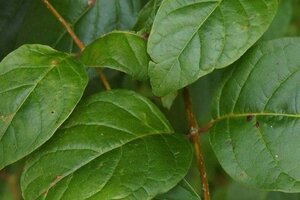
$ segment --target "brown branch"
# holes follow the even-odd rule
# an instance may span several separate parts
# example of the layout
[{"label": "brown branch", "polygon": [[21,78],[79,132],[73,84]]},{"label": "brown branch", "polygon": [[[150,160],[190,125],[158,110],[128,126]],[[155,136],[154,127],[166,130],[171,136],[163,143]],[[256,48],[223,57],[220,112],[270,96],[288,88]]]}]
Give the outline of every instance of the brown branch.
[{"label": "brown branch", "polygon": [[186,111],[187,119],[190,129],[190,136],[189,134],[192,143],[193,143],[197,165],[201,180],[203,194],[204,196],[204,200],[210,200],[209,186],[208,183],[206,172],[202,150],[199,136],[200,132],[199,126],[196,118],[193,112],[191,99],[188,88],[184,88],[183,93],[183,95],[185,106]]},{"label": "brown branch", "polygon": [[[42,0],[48,9],[52,14],[61,24],[68,33],[71,36],[75,43],[81,51],[83,51],[85,47],[83,43],[78,37],[67,22],[65,20],[52,5],[48,0]],[[109,83],[103,72],[99,69],[97,69],[97,72],[99,76],[99,78],[104,86],[106,90],[110,90],[111,88]],[[92,7],[95,4],[96,0],[89,0],[88,3],[88,7]]]},{"label": "brown branch", "polygon": [[64,28],[69,34],[72,38],[78,47],[81,51],[84,49],[84,45],[74,32],[67,22],[64,19],[57,11],[48,0],[43,0],[43,2],[46,6],[48,9],[53,15],[61,24]]}]

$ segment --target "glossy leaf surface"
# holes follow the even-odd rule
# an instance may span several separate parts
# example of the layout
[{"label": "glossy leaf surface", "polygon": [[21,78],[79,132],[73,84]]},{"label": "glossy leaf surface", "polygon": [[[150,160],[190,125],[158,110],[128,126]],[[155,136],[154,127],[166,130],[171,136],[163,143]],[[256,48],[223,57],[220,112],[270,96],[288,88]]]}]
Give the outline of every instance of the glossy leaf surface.
[{"label": "glossy leaf surface", "polygon": [[147,76],[149,57],[146,51],[146,41],[138,35],[132,33],[126,32],[112,32],[96,40],[86,47],[82,53],[80,60],[86,65],[93,67],[105,67],[113,69],[119,70],[128,74],[139,80],[146,80]]},{"label": "glossy leaf surface", "polygon": [[300,112],[300,58],[298,54],[300,50],[300,38],[288,38],[286,39],[280,39],[262,43],[252,49],[242,57],[240,61],[236,63],[234,68],[227,73],[216,96],[213,106],[214,110],[213,116],[215,125],[212,129],[211,136],[211,143],[220,163],[223,167],[232,177],[240,182],[263,189],[272,190],[277,190],[287,192],[300,192],[300,186]]},{"label": "glossy leaf surface", "polygon": [[180,1],[168,0],[164,0],[159,9],[150,34],[148,46],[148,52],[152,59],[149,68],[149,74],[154,94],[162,96],[184,87],[216,69],[225,67],[232,63],[244,54],[246,50],[252,46],[262,35],[266,31],[272,20],[276,12],[277,6],[277,0],[211,0],[207,1],[201,0],[184,0]]},{"label": "glossy leaf surface", "polygon": [[49,139],[70,114],[80,99],[87,83],[87,78],[84,67],[67,54],[56,51],[49,47],[40,45],[27,45],[21,47],[6,57],[0,64],[0,95],[1,99],[0,104],[0,169],[9,164],[27,155]]},{"label": "glossy leaf surface", "polygon": [[157,108],[147,99],[133,92],[122,90],[116,90],[97,94],[86,99],[81,102],[64,125],[50,141],[29,161],[23,174],[21,182],[24,198],[29,200],[42,199],[78,200],[87,199],[151,199],[159,194],[167,192],[177,184],[184,177],[188,170],[192,159],[192,152],[189,143],[183,136],[175,134],[165,118]]},{"label": "glossy leaf surface", "polygon": [[[98,0],[94,1],[82,0],[51,0],[51,3],[73,28],[75,32],[85,45],[87,45],[105,33],[115,30],[130,30],[134,25],[139,11],[144,4],[144,0]],[[57,49],[70,52],[78,49],[71,38],[63,28],[56,18],[55,19],[42,2],[38,0],[33,0],[27,14],[24,20],[24,24],[19,34],[18,44],[31,43],[40,43],[49,45]],[[95,2],[93,6],[91,3]]]}]

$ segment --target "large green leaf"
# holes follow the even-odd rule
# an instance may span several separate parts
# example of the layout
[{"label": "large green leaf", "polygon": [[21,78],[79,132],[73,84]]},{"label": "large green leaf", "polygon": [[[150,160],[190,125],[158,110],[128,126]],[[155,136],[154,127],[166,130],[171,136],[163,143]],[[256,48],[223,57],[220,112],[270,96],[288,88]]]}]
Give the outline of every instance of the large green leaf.
[{"label": "large green leaf", "polygon": [[192,157],[191,147],[183,136],[175,134],[162,114],[149,100],[133,92],[122,90],[116,90],[97,94],[86,99],[80,103],[67,121],[52,139],[37,152],[28,163],[23,174],[21,182],[24,198],[29,200],[42,199],[78,200],[87,199],[141,199],[145,200],[153,198],[157,195],[168,191],[180,181],[188,171]]},{"label": "large green leaf", "polygon": [[87,83],[87,77],[83,65],[73,60],[70,55],[58,52],[46,46],[38,45],[27,45],[21,47],[6,57],[0,64],[0,165],[0,169],[9,164],[25,156],[30,153],[50,138],[56,130],[70,114],[80,99]]},{"label": "large green leaf", "polygon": [[179,89],[193,82],[217,68],[222,68],[227,66],[232,63],[245,53],[246,50],[253,45],[266,30],[271,22],[276,12],[278,1],[276,0],[185,0],[179,1],[169,0],[164,0],[159,9],[150,34],[148,46],[148,52],[153,60],[150,64],[149,69],[149,74],[154,94],[162,96]]},{"label": "large green leaf", "polygon": [[[144,0],[96,0],[95,5],[90,8],[88,6],[89,2],[93,2],[86,0],[51,0],[51,3],[58,11],[70,24],[74,29],[79,38],[87,45],[97,38],[104,34],[113,30],[126,30],[131,29],[134,25],[139,11],[144,4]],[[73,51],[77,48],[70,37],[60,24],[57,19],[55,19],[47,9],[41,0],[33,0],[27,14],[24,20],[24,24],[19,33],[18,44],[31,43],[40,43],[49,45],[63,51]]]},{"label": "large green leaf", "polygon": [[128,32],[112,32],[98,39],[85,48],[80,58],[83,63],[89,66],[96,67],[106,67],[122,71],[131,75],[135,78],[141,80],[146,80],[147,76],[149,57],[146,51],[146,41],[138,35]]},{"label": "large green leaf", "polygon": [[201,200],[201,198],[199,196],[190,185],[186,180],[182,180],[178,185],[168,192],[153,199],[156,200],[194,200]]},{"label": "large green leaf", "polygon": [[290,192],[300,192],[300,186],[300,87],[300,38],[285,38],[262,43],[257,46],[244,55],[239,62],[236,63],[234,68],[227,73],[216,96],[213,106],[214,110],[213,119],[214,127],[212,128],[210,140],[214,150],[223,168],[235,179],[240,182],[263,189]]},{"label": "large green leaf", "polygon": [[28,0],[0,0],[0,9],[1,7],[0,17],[0,60],[7,55],[10,51],[14,50],[16,41],[17,34],[22,23],[25,14],[27,10],[28,5],[30,1]]}]

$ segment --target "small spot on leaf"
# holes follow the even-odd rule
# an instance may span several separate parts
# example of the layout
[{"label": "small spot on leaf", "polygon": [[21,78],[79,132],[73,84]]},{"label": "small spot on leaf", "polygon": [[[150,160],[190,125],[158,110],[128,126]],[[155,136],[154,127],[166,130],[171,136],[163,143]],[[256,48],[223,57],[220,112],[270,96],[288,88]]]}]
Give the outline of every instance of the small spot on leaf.
[{"label": "small spot on leaf", "polygon": [[88,6],[93,6],[96,2],[96,0],[88,0]]},{"label": "small spot on leaf", "polygon": [[58,63],[58,61],[56,60],[52,60],[51,62],[51,66],[52,65],[56,66]]},{"label": "small spot on leaf", "polygon": [[260,127],[260,123],[257,121],[255,125],[256,128],[259,128]]},{"label": "small spot on leaf", "polygon": [[248,122],[252,121],[253,117],[253,115],[248,115],[246,118],[247,123]]},{"label": "small spot on leaf", "polygon": [[10,122],[13,118],[14,114],[11,114],[7,115],[0,115],[0,120],[6,122],[6,123]]}]

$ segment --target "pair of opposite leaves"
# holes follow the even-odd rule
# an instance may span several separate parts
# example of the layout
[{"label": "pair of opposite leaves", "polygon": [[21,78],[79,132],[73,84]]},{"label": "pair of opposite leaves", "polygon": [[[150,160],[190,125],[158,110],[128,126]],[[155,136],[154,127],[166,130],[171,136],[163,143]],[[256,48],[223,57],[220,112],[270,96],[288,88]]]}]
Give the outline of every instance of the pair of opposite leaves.
[{"label": "pair of opposite leaves", "polygon": [[[299,48],[299,39],[285,39],[261,44],[246,55],[237,65],[235,72],[223,87],[228,91],[217,96],[216,101],[220,108],[215,117],[215,124],[212,136],[212,143],[215,151],[225,169],[234,177],[249,184],[269,189],[289,191],[298,191],[298,172],[293,166],[297,166],[297,154],[291,153],[291,148],[298,148],[292,143],[290,148],[282,148],[281,144],[292,138],[293,130],[298,125],[299,111],[297,102],[299,98],[298,84],[299,74],[297,70],[299,62],[295,53]],[[118,144],[126,146],[130,132],[137,136],[141,131],[146,135],[158,134],[160,138],[153,141],[156,145],[160,142],[161,133],[172,132],[169,126],[156,127],[155,113],[159,113],[149,102],[151,110],[148,116],[154,123],[149,126],[146,111],[144,107],[134,107],[139,104],[128,105],[123,111],[133,109],[132,113],[126,113],[142,124],[141,129],[131,131],[130,123],[121,119],[110,119],[109,123],[99,114],[109,114],[122,111],[122,107],[116,103],[118,98],[133,96],[139,99],[147,101],[138,95],[122,91],[116,91],[94,96],[83,102],[57,134],[56,138],[48,142],[29,162],[22,179],[22,187],[25,198],[34,199],[45,194],[49,199],[62,198],[74,195],[77,183],[94,170],[99,169],[103,176],[109,177],[108,182],[100,183],[98,179],[89,184],[96,184],[92,188],[88,186],[79,199],[86,198],[92,194],[99,198],[103,195],[125,195],[127,199],[132,195],[145,195],[140,197],[146,199],[151,198],[158,194],[166,191],[176,184],[185,174],[189,165],[191,155],[188,147],[182,138],[167,157],[164,151],[147,157],[154,156],[157,162],[157,156],[166,158],[172,155],[175,163],[182,161],[173,172],[160,170],[164,164],[169,168],[170,162],[160,163],[150,177],[142,176],[148,180],[158,175],[155,180],[163,185],[159,191],[152,188],[157,188],[157,183],[149,182],[143,179],[143,184],[122,183],[118,188],[118,192],[112,191],[111,184],[125,176],[133,177],[124,163],[121,167],[116,165],[118,176],[109,176],[116,171],[104,172],[101,167],[105,162],[105,157],[116,156],[117,165],[122,160],[118,155]],[[82,65],[65,54],[60,53],[41,46],[28,46],[21,48],[6,58],[1,64],[1,93],[5,100],[1,105],[1,125],[2,167],[32,151],[50,138],[55,131],[69,115],[79,100],[86,83],[86,77]],[[270,86],[261,89],[252,103],[247,101],[245,97],[253,94],[253,90],[247,89],[260,80],[264,80],[263,76],[274,66],[270,64],[277,64],[278,68],[274,73],[275,78]],[[89,141],[85,144],[80,142],[79,138],[88,139],[81,133],[89,130],[98,137],[111,131],[118,135],[112,143],[109,148],[94,141]],[[245,147],[245,144],[241,145],[241,137],[249,136],[251,142],[259,147],[256,151],[263,152],[261,160],[269,159],[268,163],[257,162],[254,157],[250,160],[247,153],[237,147]],[[92,111],[87,108],[81,108],[89,101],[101,103],[101,112],[95,116]],[[44,176],[47,165],[52,156],[57,159],[57,164]],[[136,45],[131,45],[128,35],[120,33],[113,33],[127,39],[130,51],[135,52]],[[67,157],[83,156],[88,155],[86,160],[77,161],[60,159]],[[270,127],[281,141],[274,144],[274,138],[267,134]],[[82,57],[83,63],[85,55],[99,52],[88,47]],[[166,179],[160,179],[164,175],[178,174],[166,183]],[[266,89],[271,95],[266,102],[262,101],[262,95],[267,94]],[[281,76],[280,66],[286,66],[286,73]],[[76,117],[86,111],[86,120]],[[284,127],[289,133],[283,135],[279,128]],[[171,139],[167,139],[163,149],[168,148],[166,143],[173,143]],[[280,94],[286,91],[292,92],[282,98]],[[244,85],[240,87],[236,80],[244,81]],[[96,123],[92,124],[85,123],[94,118]],[[160,118],[161,124],[168,124],[164,118]],[[148,171],[137,171],[144,175],[149,175]],[[251,120],[245,124],[246,117],[251,115]],[[248,127],[249,132],[241,131],[244,126]],[[143,138],[137,137],[129,146]],[[110,109],[103,111],[107,104],[111,104]],[[228,137],[221,136],[225,129]],[[279,63],[285,59],[292,60],[285,63]],[[149,151],[145,150],[141,155],[148,155]],[[106,130],[104,125],[114,125]],[[286,99],[295,99],[292,104]],[[273,176],[265,176],[267,171]],[[244,74],[244,79],[240,78],[240,74]],[[107,103],[103,98],[111,99]],[[126,155],[130,155],[131,146]],[[107,151],[111,154],[102,155]],[[237,97],[234,101],[231,96]],[[54,101],[62,103],[57,105]],[[289,156],[284,154],[289,151]],[[121,137],[123,132],[125,139]],[[151,166],[148,161],[147,167]],[[116,54],[112,52],[111,57]],[[259,61],[254,63],[258,57]],[[298,141],[294,136],[294,141]],[[95,165],[99,167],[94,169]]]}]

